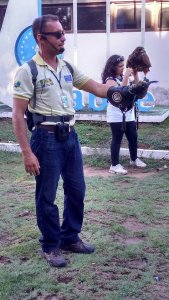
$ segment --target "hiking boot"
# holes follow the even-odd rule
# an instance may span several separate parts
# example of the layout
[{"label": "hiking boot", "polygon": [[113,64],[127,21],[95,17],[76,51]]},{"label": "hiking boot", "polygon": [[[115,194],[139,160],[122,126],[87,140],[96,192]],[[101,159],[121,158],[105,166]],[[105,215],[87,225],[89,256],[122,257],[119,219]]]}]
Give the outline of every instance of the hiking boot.
[{"label": "hiking boot", "polygon": [[93,245],[82,243],[84,242],[80,240],[80,241],[77,242],[72,244],[69,244],[61,246],[61,249],[65,251],[69,251],[74,253],[89,254],[93,253],[95,251],[95,247]]},{"label": "hiking boot", "polygon": [[68,264],[67,263],[63,255],[62,254],[61,250],[58,248],[54,249],[53,251],[49,252],[50,253],[44,252],[42,250],[42,255],[47,261],[51,266],[56,267],[64,267]]},{"label": "hiking boot", "polygon": [[111,165],[109,171],[109,173],[116,174],[123,174],[123,175],[127,174],[127,170],[123,168],[124,167],[120,164],[118,164],[114,166]]},{"label": "hiking boot", "polygon": [[138,158],[134,161],[130,161],[130,165],[133,166],[140,167],[141,168],[145,168],[147,166],[143,161]]}]

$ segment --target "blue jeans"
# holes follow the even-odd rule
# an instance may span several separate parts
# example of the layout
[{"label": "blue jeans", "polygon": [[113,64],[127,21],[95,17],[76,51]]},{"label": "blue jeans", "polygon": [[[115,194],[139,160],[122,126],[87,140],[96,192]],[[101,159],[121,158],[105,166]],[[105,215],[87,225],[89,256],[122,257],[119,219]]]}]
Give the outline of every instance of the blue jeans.
[{"label": "blue jeans", "polygon": [[[37,224],[42,235],[40,239],[43,251],[48,252],[58,247],[60,243],[65,244],[73,243],[79,240],[78,234],[80,233],[82,227],[84,207],[85,187],[82,156],[81,149],[77,134],[74,128],[69,134],[67,141],[58,141],[56,138],[54,133],[42,128],[37,128],[32,132],[31,145],[32,150],[39,160],[40,166],[40,175],[36,176],[36,191],[35,195],[36,203],[36,208]],[[54,204],[56,195],[60,174],[63,180],[64,200],[63,222],[61,226],[60,226],[58,205]]]}]

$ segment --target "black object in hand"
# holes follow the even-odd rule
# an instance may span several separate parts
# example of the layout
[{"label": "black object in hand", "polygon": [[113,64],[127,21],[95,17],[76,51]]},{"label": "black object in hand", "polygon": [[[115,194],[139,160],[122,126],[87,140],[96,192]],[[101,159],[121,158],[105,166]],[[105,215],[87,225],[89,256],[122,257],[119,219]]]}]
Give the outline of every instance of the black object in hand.
[{"label": "black object in hand", "polygon": [[110,103],[114,106],[118,107],[119,108],[123,111],[127,111],[131,109],[134,103],[135,102],[139,99],[141,99],[145,97],[147,93],[148,88],[151,83],[155,83],[159,81],[140,81],[136,84],[132,84],[131,86],[126,86],[110,87],[107,92],[107,98]]}]

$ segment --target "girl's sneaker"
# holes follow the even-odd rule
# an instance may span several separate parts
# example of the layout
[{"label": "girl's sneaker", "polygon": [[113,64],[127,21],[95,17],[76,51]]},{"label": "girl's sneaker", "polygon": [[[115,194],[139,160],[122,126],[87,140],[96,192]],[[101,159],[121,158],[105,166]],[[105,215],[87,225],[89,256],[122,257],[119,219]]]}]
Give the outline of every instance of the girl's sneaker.
[{"label": "girl's sneaker", "polygon": [[140,167],[141,168],[145,168],[147,166],[143,161],[138,158],[134,161],[130,161],[130,165],[133,166]]},{"label": "girl's sneaker", "polygon": [[116,174],[123,174],[123,175],[127,174],[127,170],[125,170],[121,164],[117,164],[116,166],[111,166],[113,165],[110,166],[109,173]]}]

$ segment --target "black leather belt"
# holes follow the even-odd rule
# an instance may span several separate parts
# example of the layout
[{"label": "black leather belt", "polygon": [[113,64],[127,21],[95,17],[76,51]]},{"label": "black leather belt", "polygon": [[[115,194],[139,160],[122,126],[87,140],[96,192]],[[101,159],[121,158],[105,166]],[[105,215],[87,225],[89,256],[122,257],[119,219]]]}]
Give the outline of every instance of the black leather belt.
[{"label": "black leather belt", "polygon": [[[56,126],[57,125],[51,125],[39,124],[34,127],[38,128],[42,128],[52,132],[55,132]],[[69,131],[72,131],[74,127],[75,126],[69,126]]]},{"label": "black leather belt", "polygon": [[59,122],[62,123],[71,121],[74,117],[74,115],[57,116],[47,116],[36,113],[33,113],[33,118],[34,124],[39,124],[43,122],[57,122],[55,123]]}]

